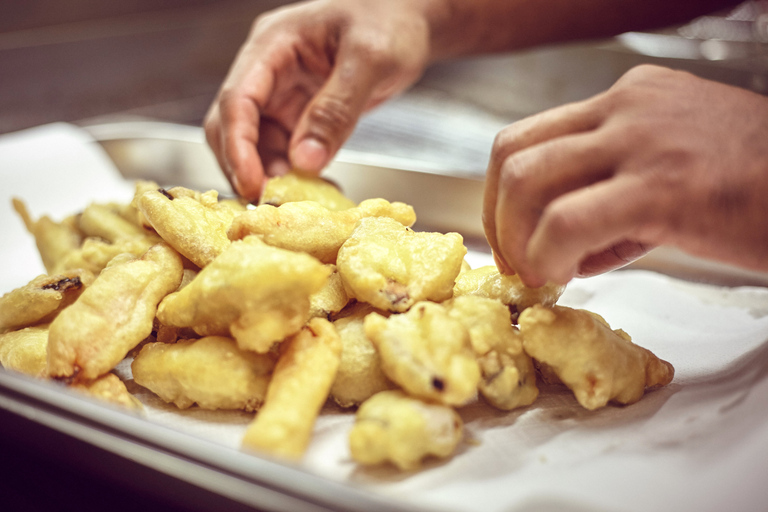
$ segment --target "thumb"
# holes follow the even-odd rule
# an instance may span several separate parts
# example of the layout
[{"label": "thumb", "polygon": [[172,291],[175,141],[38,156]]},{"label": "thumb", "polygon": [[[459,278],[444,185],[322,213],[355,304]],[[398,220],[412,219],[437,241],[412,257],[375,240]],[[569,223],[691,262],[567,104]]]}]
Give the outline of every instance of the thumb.
[{"label": "thumb", "polygon": [[381,77],[373,65],[355,56],[344,58],[340,52],[338,61],[326,83],[307,105],[298,122],[292,136],[289,147],[289,158],[293,166],[300,170],[313,173],[320,173],[351,134],[359,118],[370,102],[374,88]]}]

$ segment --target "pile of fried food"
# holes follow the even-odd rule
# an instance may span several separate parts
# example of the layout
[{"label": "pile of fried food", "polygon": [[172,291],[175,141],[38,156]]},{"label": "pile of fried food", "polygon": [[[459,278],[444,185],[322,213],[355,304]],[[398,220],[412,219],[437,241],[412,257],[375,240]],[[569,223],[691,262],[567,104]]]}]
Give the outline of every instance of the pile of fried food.
[{"label": "pile of fried food", "polygon": [[414,232],[415,212],[410,205],[373,198],[356,205],[328,181],[291,174],[269,180],[259,205],[251,208],[235,200],[220,200],[216,191],[202,193],[181,187],[162,189],[154,182],[139,181],[131,204],[94,204],[58,223],[45,216],[34,221],[20,200],[13,203],[35,240],[47,273],[0,297],[0,363],[6,368],[56,382],[137,410],[143,407],[112,370],[128,357],[134,381],[179,408],[238,409],[256,413],[242,440],[244,448],[297,461],[307,448],[317,416],[330,396],[341,407],[356,410],[356,420],[348,436],[353,460],[365,465],[389,462],[404,470],[415,469],[426,456],[449,457],[463,438],[463,423],[456,409],[479,399],[504,412],[532,404],[540,393],[536,381],[566,385],[585,409],[637,402],[648,388],[670,383],[674,367],[637,345],[622,330],[614,330],[596,313],[555,305],[565,287],[550,284],[534,289],[525,287],[516,276],[501,275],[494,266],[471,269],[465,260],[467,250],[459,233]]}]

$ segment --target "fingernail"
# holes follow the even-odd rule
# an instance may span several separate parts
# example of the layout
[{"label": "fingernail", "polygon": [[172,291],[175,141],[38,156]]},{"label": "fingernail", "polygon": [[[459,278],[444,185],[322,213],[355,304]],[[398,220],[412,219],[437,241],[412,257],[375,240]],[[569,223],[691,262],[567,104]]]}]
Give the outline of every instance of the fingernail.
[{"label": "fingernail", "polygon": [[240,182],[236,175],[236,174],[233,173],[229,175],[231,176],[230,181],[233,189],[236,194],[242,196],[242,192]]},{"label": "fingernail", "polygon": [[299,169],[310,171],[320,171],[327,163],[329,152],[325,145],[315,138],[306,138],[299,143],[294,150],[292,156],[292,164]]}]

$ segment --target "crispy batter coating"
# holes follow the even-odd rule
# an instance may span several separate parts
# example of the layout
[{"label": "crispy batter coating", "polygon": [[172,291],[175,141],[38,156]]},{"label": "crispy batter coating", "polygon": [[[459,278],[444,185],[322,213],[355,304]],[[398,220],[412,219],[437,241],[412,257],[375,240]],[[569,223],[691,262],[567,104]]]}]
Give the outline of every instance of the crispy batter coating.
[{"label": "crispy batter coating", "polygon": [[112,259],[118,255],[127,253],[138,257],[142,255],[151,247],[162,241],[158,236],[146,235],[140,237],[120,239],[113,243],[108,242],[99,238],[86,238],[78,249],[72,251],[65,256],[58,267],[64,271],[68,269],[83,268],[97,274],[107,266]]},{"label": "crispy batter coating", "polygon": [[46,364],[49,324],[42,324],[33,327],[29,327],[3,334],[0,334],[0,364],[4,368],[35,377],[44,377],[46,373]]},{"label": "crispy batter coating", "polygon": [[461,235],[454,233],[442,234],[438,233],[416,232],[391,219],[384,217],[368,217],[361,219],[350,238],[344,243],[339,251],[337,265],[348,293],[352,297],[371,304],[379,309],[400,312],[406,311],[415,303],[423,300],[442,301],[452,297],[454,282],[461,269],[466,252]]},{"label": "crispy batter coating", "polygon": [[144,192],[137,200],[137,206],[144,217],[163,239],[180,253],[201,268],[207,265],[228,246],[230,242],[226,235],[228,228],[236,214],[228,204],[223,206],[218,203],[218,195],[214,190],[201,194],[182,187],[175,187],[169,190],[152,190]]},{"label": "crispy batter coating", "polygon": [[466,295],[476,295],[489,298],[496,299],[507,305],[512,306],[519,312],[535,304],[542,304],[546,306],[554,305],[565,290],[565,285],[558,285],[550,283],[538,288],[529,288],[522,283],[517,275],[502,275],[495,265],[489,265],[470,270],[461,274],[456,280],[453,292],[454,297]]},{"label": "crispy batter coating", "polygon": [[321,317],[326,318],[330,315],[341,311],[350,301],[342,282],[341,277],[335,265],[328,265],[331,272],[324,286],[310,297],[310,317]]},{"label": "crispy batter coating", "polygon": [[365,334],[371,340],[381,356],[382,367],[386,375],[411,395],[449,405],[461,406],[475,398],[480,378],[480,371],[471,345],[469,332],[459,321],[451,317],[443,305],[424,301],[417,304],[407,313],[392,315],[387,318],[377,313],[368,314],[364,321]]},{"label": "crispy batter coating", "polygon": [[349,314],[332,322],[339,334],[343,348],[339,368],[330,393],[335,402],[342,407],[352,407],[360,404],[380,391],[391,389],[395,387],[383,371],[379,354],[372,343],[365,334],[364,323],[365,316],[375,310],[365,303],[357,303]]},{"label": "crispy batter coating", "polygon": [[536,375],[532,359],[523,350],[522,333],[511,324],[509,309],[499,301],[482,297],[468,295],[458,297],[447,303],[450,316],[460,321],[469,332],[471,343],[476,354],[482,377],[478,387],[482,396],[493,406],[502,410],[509,410],[532,404],[538,396],[539,391],[536,385]]},{"label": "crispy batter coating", "polygon": [[330,210],[337,211],[355,207],[355,203],[344,195],[337,186],[328,180],[320,177],[304,176],[294,172],[270,178],[265,185],[259,204],[277,206],[290,202],[305,201],[315,201]]},{"label": "crispy batter coating", "polygon": [[59,273],[65,269],[61,267],[61,263],[71,251],[76,251],[79,247],[83,236],[77,227],[75,217],[70,217],[59,223],[52,220],[47,216],[40,217],[37,221],[32,219],[24,203],[19,199],[13,198],[12,202],[15,209],[23,221],[28,231],[35,239],[38,251],[48,274],[54,274]]},{"label": "crispy batter coating", "polygon": [[591,410],[605,406],[610,401],[628,405],[639,400],[647,387],[663,386],[670,383],[674,375],[674,369],[671,364],[658,358],[650,351],[632,343],[630,337],[623,330],[612,330],[603,318],[592,312],[559,306],[547,307],[537,305],[525,310],[520,316],[520,326],[524,339],[524,348],[529,355],[549,366],[563,383],[571,389],[582,406]]},{"label": "crispy batter coating", "polygon": [[146,231],[139,226],[127,220],[112,208],[107,205],[92,203],[85,208],[78,218],[79,228],[87,237],[97,237],[113,243],[119,240],[135,238],[141,238],[147,235]]},{"label": "crispy batter coating", "polygon": [[310,297],[323,287],[330,273],[330,269],[311,256],[269,246],[253,235],[232,243],[221,255],[199,273],[195,279],[181,290],[166,297],[159,306],[157,316],[162,324],[177,327],[191,327],[201,335],[232,335],[237,341],[240,348],[265,353],[273,344],[298,331],[310,317]]},{"label": "crispy batter coating", "polygon": [[409,396],[399,390],[380,392],[362,404],[356,415],[356,422],[349,435],[349,444],[352,458],[361,464],[372,465],[389,461],[402,470],[416,470],[424,458],[431,455],[443,458],[452,454],[460,441],[463,433],[463,422],[455,410],[448,406],[428,403]]},{"label": "crispy batter coating", "polygon": [[91,381],[75,383],[69,387],[93,397],[131,410],[139,411],[143,410],[143,404],[127,390],[125,383],[112,373],[108,373]]},{"label": "crispy batter coating", "polygon": [[280,345],[280,355],[268,388],[266,399],[253,422],[248,426],[243,441],[244,447],[268,453],[276,456],[295,460],[301,458],[308,446],[315,421],[328,397],[331,386],[335,378],[341,355],[342,348],[338,333],[330,322],[324,319],[314,318],[303,329]]},{"label": "crispy batter coating", "polygon": [[80,295],[84,289],[92,283],[94,279],[93,274],[86,270],[72,270],[56,275],[41,275],[35,278],[27,284],[12,291],[0,297],[0,333],[19,329],[41,323],[48,323],[53,320],[59,311],[73,303]]},{"label": "crispy batter coating", "polygon": [[269,245],[307,253],[326,263],[335,264],[339,248],[350,236],[361,218],[374,216],[389,217],[394,219],[404,226],[411,226],[415,221],[415,214],[412,207],[403,203],[391,203],[383,199],[371,199],[362,202],[359,206],[341,211],[332,211],[313,201],[290,202],[277,207],[269,205],[262,205],[239,216],[233,222],[228,233],[229,239],[236,240],[249,235],[258,235]]},{"label": "crispy batter coating", "polygon": [[146,344],[135,358],[131,366],[135,382],[152,391],[165,401],[183,409],[196,404],[203,409],[241,409],[247,411],[255,411],[264,400],[271,373],[275,364],[275,358],[271,355],[265,355],[239,349],[233,339],[226,337],[212,336],[194,340],[186,340],[171,344],[157,342]]},{"label": "crispy batter coating", "polygon": [[162,243],[154,246],[138,259],[128,255],[117,256],[110,264],[81,295],[75,303],[61,312],[51,324],[49,335],[48,356],[48,371],[50,376],[60,378],[65,377],[80,380],[92,380],[109,371],[134,347],[148,336],[151,332],[157,306],[161,299],[178,287],[182,277],[182,263],[179,254],[166,244]]}]

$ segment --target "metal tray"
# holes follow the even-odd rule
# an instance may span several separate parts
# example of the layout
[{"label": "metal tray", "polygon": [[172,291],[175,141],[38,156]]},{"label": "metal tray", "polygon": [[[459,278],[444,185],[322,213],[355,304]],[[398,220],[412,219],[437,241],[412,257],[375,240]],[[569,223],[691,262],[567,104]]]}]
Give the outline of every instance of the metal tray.
[{"label": "metal tray", "polygon": [[[72,455],[70,461],[100,473],[119,473],[121,483],[159,495],[191,509],[244,509],[302,511],[331,510],[424,510],[410,503],[371,492],[364,487],[335,481],[303,469],[236,450],[150,422],[124,412],[87,399],[60,387],[0,370],[0,431],[7,438],[20,440],[36,429],[49,439],[57,439],[55,452]],[[471,249],[487,252],[480,219],[483,183],[477,176],[437,173],[403,161],[390,160],[386,157],[343,151],[325,175],[338,182],[349,196],[357,201],[373,196],[408,202],[417,206],[419,228],[443,231],[457,231],[463,235]],[[199,128],[159,123],[135,122],[94,125],[84,127],[102,147],[127,179],[150,178],[162,184],[229,191],[229,186],[221,175]],[[635,268],[652,268],[667,274],[731,285],[768,284],[768,276],[682,258],[674,253],[657,253],[636,264]]]}]

